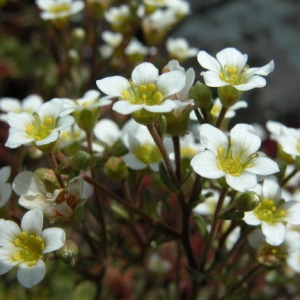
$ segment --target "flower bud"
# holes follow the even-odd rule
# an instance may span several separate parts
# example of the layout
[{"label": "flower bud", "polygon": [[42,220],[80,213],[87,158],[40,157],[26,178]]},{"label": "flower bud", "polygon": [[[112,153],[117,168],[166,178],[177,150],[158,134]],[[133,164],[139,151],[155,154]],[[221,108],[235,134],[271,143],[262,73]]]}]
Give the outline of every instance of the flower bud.
[{"label": "flower bud", "polygon": [[90,155],[86,152],[83,151],[79,151],[69,159],[69,165],[75,170],[83,170],[87,169],[90,165],[91,159]]},{"label": "flower bud", "polygon": [[204,84],[199,82],[195,82],[197,83],[191,88],[190,95],[190,97],[193,98],[196,105],[201,108],[209,110],[212,106],[213,105],[212,98],[212,93],[210,88]]},{"label": "flower bud", "polygon": [[56,255],[60,258],[61,258],[63,262],[69,265],[74,266],[76,261],[75,260],[78,253],[78,248],[76,244],[71,240],[66,240],[65,243],[65,245],[57,251],[56,250]]},{"label": "flower bud", "polygon": [[260,200],[258,195],[255,192],[249,191],[247,192],[246,192],[238,194],[234,201],[234,204],[237,210],[243,212],[251,211],[255,209],[258,205]]},{"label": "flower bud", "polygon": [[148,125],[152,123],[158,119],[159,115],[158,113],[155,113],[144,110],[146,109],[142,109],[137,111],[136,111],[132,113],[132,117],[133,117],[135,121],[143,125]]}]

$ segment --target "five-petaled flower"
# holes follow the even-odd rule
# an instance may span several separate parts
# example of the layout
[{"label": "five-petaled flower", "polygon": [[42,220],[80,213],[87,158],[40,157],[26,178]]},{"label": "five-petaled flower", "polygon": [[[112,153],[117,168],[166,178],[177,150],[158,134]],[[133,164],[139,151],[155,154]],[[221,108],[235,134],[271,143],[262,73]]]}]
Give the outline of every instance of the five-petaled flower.
[{"label": "five-petaled flower", "polygon": [[244,221],[249,225],[258,226],[256,225],[261,225],[262,232],[266,238],[266,242],[272,245],[279,245],[284,241],[286,233],[286,228],[285,224],[288,223],[294,225],[299,225],[300,221],[299,217],[300,211],[300,203],[294,200],[286,201],[281,198],[282,193],[281,188],[277,182],[273,177],[270,177],[265,179],[262,185],[258,185],[254,190],[260,197],[260,203],[253,211],[245,212]]},{"label": "five-petaled flower", "polygon": [[38,112],[33,114],[25,112],[19,113],[14,113],[10,112],[7,116],[7,119],[10,126],[9,136],[5,146],[12,148],[16,148],[22,145],[34,145],[39,149],[45,152],[51,152],[55,142],[59,137],[59,133],[60,131],[69,127],[74,123],[74,119],[72,116],[68,116],[63,109],[63,103],[61,99],[56,98],[48,102],[42,104]]},{"label": "five-petaled flower", "polygon": [[185,73],[178,71],[172,71],[159,75],[159,71],[153,64],[145,62],[137,66],[132,73],[131,81],[127,80],[126,78],[119,76],[108,77],[97,81],[96,83],[99,89],[108,95],[121,98],[114,104],[112,109],[122,114],[128,114],[133,113],[133,117],[139,122],[144,123],[150,123],[158,117],[158,113],[163,113],[172,111],[176,107],[175,103],[169,96],[178,92],[185,86]]},{"label": "five-petaled flower", "polygon": [[217,179],[224,177],[228,185],[235,190],[242,192],[254,187],[257,183],[258,179],[258,175],[266,176],[279,171],[277,163],[270,159],[261,155],[257,152],[262,142],[251,125],[243,124],[238,124],[233,127],[230,132],[230,137],[220,130],[209,124],[203,124],[200,128],[200,142],[206,149],[198,154],[192,159],[191,164],[196,173],[206,178]]},{"label": "five-petaled flower", "polygon": [[201,73],[207,86],[214,87],[232,86],[240,91],[250,90],[254,88],[260,88],[266,86],[266,80],[260,76],[265,76],[274,70],[274,64],[273,60],[264,66],[251,68],[246,64],[248,58],[247,54],[243,54],[235,48],[225,48],[216,54],[216,59],[210,55],[205,51],[200,51],[197,57],[199,62],[202,67],[208,70]]},{"label": "five-petaled flower", "polygon": [[21,229],[15,222],[8,220],[0,219],[0,275],[7,273],[15,267],[18,267],[17,276],[18,280],[23,287],[30,288],[37,284],[44,278],[46,271],[46,267],[44,261],[45,254],[58,250],[64,245],[66,236],[64,230],[60,228],[47,228],[42,231],[43,223],[43,212],[39,209],[33,209],[24,214],[21,223]]}]

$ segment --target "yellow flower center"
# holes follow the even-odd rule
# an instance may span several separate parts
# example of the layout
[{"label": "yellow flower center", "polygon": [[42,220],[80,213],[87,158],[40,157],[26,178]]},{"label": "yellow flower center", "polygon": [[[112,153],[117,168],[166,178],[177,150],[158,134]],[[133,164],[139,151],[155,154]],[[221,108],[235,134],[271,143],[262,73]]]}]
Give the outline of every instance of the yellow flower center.
[{"label": "yellow flower center", "polygon": [[144,85],[140,85],[136,86],[133,82],[131,82],[131,86],[129,89],[122,91],[122,95],[124,99],[132,104],[145,104],[150,106],[153,105],[158,105],[163,102],[164,98],[162,92],[158,90],[156,85],[153,83],[149,83]]},{"label": "yellow flower center", "polygon": [[180,151],[181,151],[181,156],[184,157],[191,157],[191,158],[195,156],[197,153],[198,152],[194,149],[190,147],[182,147]]},{"label": "yellow flower center", "polygon": [[246,170],[244,169],[250,168],[253,166],[251,162],[252,159],[258,156],[257,152],[249,156],[246,160],[242,160],[240,156],[236,155],[237,156],[232,156],[232,153],[230,148],[227,150],[220,146],[218,149],[217,159],[218,161],[218,168],[223,171],[227,174],[229,174],[233,176],[239,176]]},{"label": "yellow flower center", "polygon": [[298,153],[300,153],[300,141],[298,141],[296,147]]},{"label": "yellow flower center", "polygon": [[71,8],[72,7],[68,4],[64,3],[57,3],[59,4],[55,4],[51,5],[48,11],[51,13],[56,14],[64,12],[69,12]]},{"label": "yellow flower center", "polygon": [[277,246],[273,246],[268,244],[264,244],[258,251],[257,255],[258,257],[258,261],[263,264],[267,266],[272,266],[277,265],[286,260],[288,256],[287,257],[286,249],[284,245]]},{"label": "yellow flower center", "polygon": [[249,67],[246,65],[239,73],[238,70],[235,66],[224,65],[222,69],[219,74],[220,79],[230,84],[231,85],[237,85],[245,83],[247,79],[247,74],[246,76],[245,72]]},{"label": "yellow flower center", "polygon": [[135,149],[134,153],[137,158],[137,159],[146,164],[150,164],[157,163],[161,158],[161,154],[159,150],[156,145],[146,144],[144,144]]},{"label": "yellow flower center", "polygon": [[35,119],[33,123],[26,126],[25,131],[29,137],[33,138],[38,141],[44,139],[49,136],[56,125],[56,120],[50,116],[45,118],[44,120],[40,120],[38,116],[34,113],[33,115]]},{"label": "yellow flower center", "polygon": [[255,216],[260,220],[266,222],[271,225],[272,224],[281,220],[286,216],[286,211],[278,206],[276,204],[272,199],[266,199],[266,198],[261,201],[254,211]]},{"label": "yellow flower center", "polygon": [[18,262],[18,263],[22,263],[26,262],[29,266],[34,266],[37,262],[37,261],[43,257],[43,251],[45,248],[45,244],[44,240],[40,237],[32,233],[22,232],[14,239],[13,243],[15,247],[15,251],[12,255],[12,260]]}]

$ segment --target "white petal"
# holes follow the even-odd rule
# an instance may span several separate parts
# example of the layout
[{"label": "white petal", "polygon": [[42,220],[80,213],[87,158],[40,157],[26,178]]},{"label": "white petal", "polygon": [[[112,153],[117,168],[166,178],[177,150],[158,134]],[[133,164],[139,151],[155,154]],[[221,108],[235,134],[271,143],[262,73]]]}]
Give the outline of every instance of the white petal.
[{"label": "white petal", "polygon": [[225,173],[217,167],[217,163],[215,157],[215,156],[212,152],[208,150],[204,150],[195,156],[191,161],[191,165],[196,173],[206,178],[217,179],[225,175]]},{"label": "white petal", "polygon": [[29,144],[35,140],[31,137],[27,137],[29,136],[23,131],[15,131],[11,130],[13,128],[10,128],[10,133],[7,142],[6,140],[5,146],[6,146],[13,149],[18,147],[22,145],[26,145]]},{"label": "white petal", "polygon": [[112,108],[115,111],[121,114],[129,114],[136,111],[141,109],[144,108],[144,104],[130,104],[128,101],[122,100],[115,102]]},{"label": "white petal", "polygon": [[300,223],[300,204],[298,201],[290,200],[292,201],[287,201],[281,208],[287,212],[287,214],[284,220],[291,224],[295,225],[299,225]]},{"label": "white petal", "polygon": [[17,235],[18,236],[19,235],[21,231],[18,225],[14,222],[13,221],[0,219],[0,246],[5,247],[9,247],[13,242]]},{"label": "white petal", "polygon": [[34,122],[34,118],[32,115],[32,114],[24,112],[20,113],[17,113],[9,112],[7,116],[7,118],[8,122],[11,127],[16,128],[22,131],[25,131],[23,130],[27,128],[26,127]]},{"label": "white petal", "polygon": [[3,183],[4,183],[9,179],[11,172],[11,167],[9,166],[4,166],[6,167],[2,167],[0,170],[0,184]]},{"label": "white petal", "polygon": [[139,170],[143,169],[147,167],[147,165],[137,159],[135,155],[131,153],[129,153],[123,156],[124,163],[125,162],[128,166],[128,167],[135,170]]},{"label": "white petal", "polygon": [[247,54],[243,54],[235,48],[229,48],[231,47],[223,49],[219,52],[218,52],[216,56],[222,67],[227,66],[232,66],[236,67],[237,71],[237,73],[240,73],[246,64],[248,58]]},{"label": "white petal", "polygon": [[263,234],[260,229],[256,228],[254,231],[250,232],[247,238],[248,238],[249,243],[253,248],[258,249],[259,249],[262,244],[263,243],[265,242],[265,238]]},{"label": "white petal", "polygon": [[260,224],[261,224],[261,222],[255,215],[253,211],[248,211],[250,212],[245,212],[245,214],[243,220],[244,220],[246,224],[254,226],[256,226]]},{"label": "white petal", "polygon": [[63,105],[63,100],[59,98],[55,98],[47,102],[40,106],[38,113],[40,119],[43,120],[48,117],[50,116],[50,117],[55,119],[59,116],[62,111]]},{"label": "white petal", "polygon": [[13,253],[13,250],[14,249],[1,247],[0,250],[0,275],[2,275],[8,272],[12,269],[17,265],[17,262],[13,262],[11,258],[11,257]]},{"label": "white petal", "polygon": [[281,196],[281,188],[278,183],[273,176],[270,177],[265,179],[262,186],[262,191],[261,191],[263,198],[270,199],[275,200],[273,201],[280,200]]},{"label": "white petal", "polygon": [[35,141],[35,144],[38,146],[42,146],[47,145],[56,141],[59,137],[59,132],[55,129],[53,130],[52,130],[50,134],[45,138],[43,140],[39,140]]},{"label": "white petal", "polygon": [[9,183],[5,183],[0,186],[1,190],[0,191],[0,207],[3,207],[7,202],[9,200],[12,193],[12,188],[10,184]]},{"label": "white petal", "polygon": [[20,284],[27,288],[30,288],[42,281],[45,276],[46,272],[46,268],[45,264],[42,260],[38,260],[36,264],[32,267],[28,267],[26,263],[20,265],[18,269],[17,276],[18,280]]},{"label": "white petal", "polygon": [[29,233],[33,233],[37,235],[40,235],[42,230],[43,224],[43,214],[41,210],[37,208],[33,209],[32,209],[25,213],[21,221],[21,226],[22,230]]},{"label": "white petal", "polygon": [[252,68],[251,68],[246,71],[247,76],[251,76],[256,75],[266,76],[274,70],[274,61],[272,60],[267,64],[262,67]]},{"label": "white petal", "polygon": [[96,81],[96,84],[99,89],[104,93],[108,95],[118,97],[122,97],[122,92],[127,89],[130,88],[130,84],[128,80],[125,78],[121,76],[110,76],[112,77],[107,77],[103,79],[99,80]]},{"label": "white petal", "polygon": [[232,150],[233,157],[234,156],[238,155],[237,156],[241,157],[241,160],[248,159],[250,155],[254,153],[260,148],[261,144],[261,140],[259,136],[255,134],[255,132],[253,126],[246,124],[237,124],[231,129],[230,134],[230,139]]},{"label": "white petal", "polygon": [[66,235],[63,229],[59,228],[48,228],[44,230],[43,230],[41,235],[44,240],[46,244],[46,246],[43,252],[43,253],[47,253],[58,250],[59,249],[65,244],[66,236]]},{"label": "white petal", "polygon": [[72,116],[66,115],[68,116],[64,116],[60,118],[57,124],[56,130],[60,131],[61,130],[65,129],[71,126],[75,121],[76,120]]},{"label": "white petal", "polygon": [[219,87],[226,86],[229,84],[226,82],[221,80],[218,73],[217,73],[213,71],[204,71],[206,72],[201,72],[201,74],[203,77],[205,84],[210,87]]},{"label": "white petal", "polygon": [[180,71],[170,71],[160,75],[156,83],[159,90],[163,92],[164,96],[165,97],[169,96],[178,92],[184,88],[186,78],[184,73]]},{"label": "white petal", "polygon": [[281,244],[284,240],[285,239],[286,231],[285,226],[281,223],[269,224],[265,222],[263,222],[262,225],[262,231],[266,238],[267,243],[271,244],[269,245],[277,246]]},{"label": "white petal", "polygon": [[229,186],[235,190],[242,192],[244,192],[256,186],[257,182],[257,176],[252,174],[245,172],[238,176],[233,176],[229,174],[226,174],[226,181]]},{"label": "white petal", "polygon": [[247,171],[258,175],[268,175],[273,174],[279,172],[279,168],[276,162],[269,158],[265,157],[258,157],[251,160],[251,164],[254,165],[250,168],[247,168]]},{"label": "white petal", "polygon": [[248,79],[246,83],[237,85],[234,85],[235,88],[241,91],[245,91],[250,90],[254,88],[261,88],[265,86],[266,84],[266,79],[260,76],[256,75],[254,75]]},{"label": "white petal", "polygon": [[150,112],[157,113],[169,112],[176,108],[176,102],[170,99],[167,99],[159,105],[144,105],[144,109]]},{"label": "white petal", "polygon": [[143,85],[149,83],[155,83],[158,78],[159,74],[158,70],[153,64],[146,62],[144,62],[135,67],[135,68],[132,73],[132,75],[131,77],[133,82],[137,85]]},{"label": "white petal", "polygon": [[13,182],[13,188],[14,192],[20,196],[24,194],[33,193],[31,194],[39,193],[46,194],[46,190],[44,185],[38,178],[35,174],[29,171],[23,171],[16,176]]},{"label": "white petal", "polygon": [[200,141],[203,146],[208,149],[212,151],[215,155],[218,153],[218,149],[222,146],[226,152],[228,145],[228,139],[224,132],[209,124],[204,124],[200,126]]},{"label": "white petal", "polygon": [[197,56],[197,59],[199,63],[202,67],[206,69],[216,71],[214,72],[219,72],[221,69],[220,63],[212,56],[210,55],[205,51],[200,51]]},{"label": "white petal", "polygon": [[110,146],[112,146],[120,137],[121,133],[119,128],[117,124],[111,120],[107,119],[101,119],[96,125],[94,129],[94,133],[96,137],[96,138]]}]

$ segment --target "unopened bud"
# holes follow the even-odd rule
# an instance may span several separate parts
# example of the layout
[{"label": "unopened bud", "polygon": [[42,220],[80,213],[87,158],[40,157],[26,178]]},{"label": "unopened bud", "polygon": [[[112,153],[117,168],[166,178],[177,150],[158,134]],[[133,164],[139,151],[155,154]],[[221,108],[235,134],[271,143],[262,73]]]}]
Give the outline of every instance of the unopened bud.
[{"label": "unopened bud", "polygon": [[83,170],[87,169],[90,165],[91,159],[90,155],[86,152],[82,151],[80,151],[78,152],[70,158],[69,162],[68,162],[71,167],[75,170],[80,171],[78,170]]},{"label": "unopened bud", "polygon": [[239,194],[236,198],[235,197],[234,204],[235,206],[238,211],[245,212],[254,210],[258,205],[260,200],[258,195],[254,192],[253,191],[250,191]]},{"label": "unopened bud", "polygon": [[190,97],[194,99],[195,104],[199,107],[205,109],[211,109],[212,105],[213,105],[212,98],[212,93],[210,88],[204,84],[199,82],[195,82],[197,83],[191,88],[190,95]]},{"label": "unopened bud", "polygon": [[74,266],[75,264],[75,259],[78,253],[78,248],[76,244],[71,240],[66,240],[65,244],[63,247],[56,251],[56,255],[63,260],[66,264]]}]

